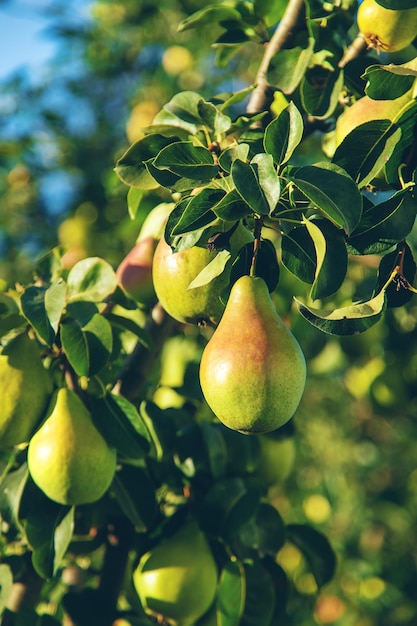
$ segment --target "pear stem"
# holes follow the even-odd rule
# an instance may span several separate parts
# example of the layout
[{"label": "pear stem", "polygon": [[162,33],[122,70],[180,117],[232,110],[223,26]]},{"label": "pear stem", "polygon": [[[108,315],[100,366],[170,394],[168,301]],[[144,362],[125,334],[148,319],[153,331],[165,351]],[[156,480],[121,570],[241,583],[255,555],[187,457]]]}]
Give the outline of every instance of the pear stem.
[{"label": "pear stem", "polygon": [[264,223],[264,216],[255,218],[254,233],[254,238],[253,251],[250,269],[248,274],[252,277],[256,277],[256,266],[260,244],[262,228]]}]

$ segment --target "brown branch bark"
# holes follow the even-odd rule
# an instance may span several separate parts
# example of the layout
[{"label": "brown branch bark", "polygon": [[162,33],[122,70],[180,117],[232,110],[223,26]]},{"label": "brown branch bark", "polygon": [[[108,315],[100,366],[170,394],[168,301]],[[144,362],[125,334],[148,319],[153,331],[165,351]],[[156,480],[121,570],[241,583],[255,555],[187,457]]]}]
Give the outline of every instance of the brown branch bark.
[{"label": "brown branch bark", "polygon": [[302,15],[304,7],[304,0],[289,0],[286,10],[270,41],[266,46],[265,51],[256,75],[255,82],[256,86],[250,97],[247,107],[247,113],[257,113],[267,109],[272,101],[274,89],[269,84],[267,80],[267,74],[272,58],[284,45],[292,35],[294,30]]}]

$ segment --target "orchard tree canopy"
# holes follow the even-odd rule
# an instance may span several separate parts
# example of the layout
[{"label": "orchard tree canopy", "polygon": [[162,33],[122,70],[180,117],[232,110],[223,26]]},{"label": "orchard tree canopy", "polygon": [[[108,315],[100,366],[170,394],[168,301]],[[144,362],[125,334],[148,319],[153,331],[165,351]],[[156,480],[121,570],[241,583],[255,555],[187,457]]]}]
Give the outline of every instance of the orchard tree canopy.
[{"label": "orchard tree canopy", "polygon": [[320,1],[316,0],[161,0],[96,0],[80,11],[78,3],[51,2],[44,10],[58,51],[41,76],[21,70],[2,80],[0,131],[0,523],[0,626],[144,626],[154,623],[175,626],[411,626],[417,619],[417,563],[415,518],[417,499],[417,336],[416,274],[417,0]]}]

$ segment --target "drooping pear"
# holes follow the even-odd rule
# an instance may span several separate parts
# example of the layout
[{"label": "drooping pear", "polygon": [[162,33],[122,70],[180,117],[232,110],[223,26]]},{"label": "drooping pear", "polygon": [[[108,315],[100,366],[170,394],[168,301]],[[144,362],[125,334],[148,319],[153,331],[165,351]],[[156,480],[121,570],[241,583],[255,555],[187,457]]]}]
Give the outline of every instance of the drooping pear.
[{"label": "drooping pear", "polygon": [[[185,250],[174,252],[162,237],[155,251],[153,266],[153,279],[155,291],[162,306],[173,318],[183,323],[196,323],[204,322],[216,325],[222,316],[225,306],[219,297],[229,282],[231,264],[218,276],[205,285],[189,289],[189,285],[197,276],[218,254],[218,250],[212,250],[208,248],[205,241]],[[240,222],[230,238],[230,251],[233,259],[242,246],[253,240],[253,234]]]},{"label": "drooping pear", "polygon": [[145,612],[174,626],[184,626],[193,624],[206,613],[212,604],[216,595],[218,576],[217,566],[206,538],[195,522],[188,522],[172,536],[164,540],[149,552],[142,556],[137,567],[133,573],[133,582]]},{"label": "drooping pear", "polygon": [[75,505],[94,502],[102,497],[112,482],[116,467],[116,452],[107,443],[95,426],[85,405],[75,392],[64,387],[58,390],[55,403],[50,414],[30,441],[28,449],[28,466],[29,472],[37,486],[51,499],[62,504]]},{"label": "drooping pear", "polygon": [[0,449],[5,449],[28,441],[42,418],[47,406],[52,390],[52,384],[49,374],[43,365],[37,345],[35,340],[30,339],[26,333],[21,333],[9,341],[0,354],[0,396],[1,400],[0,423]]},{"label": "drooping pear", "polygon": [[200,367],[200,382],[205,399],[217,418],[230,428],[245,433],[265,433],[276,429],[284,424],[294,415],[304,391],[306,376],[305,358],[298,342],[277,313],[264,280],[260,277],[242,276],[234,283],[222,318],[203,352]]}]

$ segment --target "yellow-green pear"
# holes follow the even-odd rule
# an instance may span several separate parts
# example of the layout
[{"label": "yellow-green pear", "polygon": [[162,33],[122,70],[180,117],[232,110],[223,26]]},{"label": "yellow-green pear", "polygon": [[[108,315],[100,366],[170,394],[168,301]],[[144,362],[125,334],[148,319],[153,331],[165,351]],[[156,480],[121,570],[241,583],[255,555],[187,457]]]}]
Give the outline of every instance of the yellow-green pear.
[{"label": "yellow-green pear", "polygon": [[95,426],[85,405],[76,393],[64,386],[56,393],[56,401],[50,414],[30,441],[28,449],[28,467],[30,475],[39,488],[51,499],[64,505],[76,505],[94,502],[101,498],[109,487],[113,479],[116,467],[116,452],[107,443]]},{"label": "yellow-green pear", "polygon": [[174,626],[186,626],[194,623],[207,612],[214,601],[217,589],[218,573],[217,566],[206,537],[195,522],[188,522],[173,535],[163,541],[142,557],[133,573],[133,583],[146,613],[157,618],[158,623],[163,621]]},{"label": "yellow-green pear", "polygon": [[0,396],[1,400],[0,423],[0,449],[5,449],[28,441],[41,420],[46,409],[52,390],[52,385],[50,377],[43,365],[37,345],[35,340],[30,339],[26,333],[21,333],[9,341],[0,354]]},{"label": "yellow-green pear", "polygon": [[396,8],[391,9],[383,6],[375,0],[363,0],[358,9],[357,16],[357,25],[365,40],[369,48],[374,48],[379,51],[392,53],[403,49],[410,45],[417,36],[417,7],[406,8],[400,10]]},{"label": "yellow-green pear", "polygon": [[[152,275],[156,294],[163,308],[175,319],[183,323],[204,323],[217,324],[224,312],[224,305],[220,298],[221,293],[229,283],[231,263],[222,273],[207,284],[193,288],[189,288],[190,284],[197,276],[218,254],[219,250],[211,250],[204,241],[186,250],[174,252],[163,237],[157,247],[154,255]],[[233,259],[242,246],[253,240],[253,234],[240,222],[230,238],[230,251]]]},{"label": "yellow-green pear", "polygon": [[261,277],[242,276],[234,283],[222,318],[203,352],[200,367],[200,380],[203,393],[208,404],[220,421],[230,428],[245,433],[265,433],[279,428],[293,416],[299,404],[305,387],[306,373],[305,358],[298,342],[277,313],[273,304],[265,281]]}]

